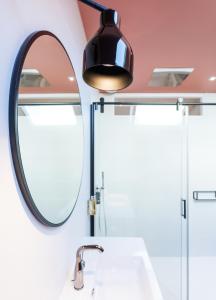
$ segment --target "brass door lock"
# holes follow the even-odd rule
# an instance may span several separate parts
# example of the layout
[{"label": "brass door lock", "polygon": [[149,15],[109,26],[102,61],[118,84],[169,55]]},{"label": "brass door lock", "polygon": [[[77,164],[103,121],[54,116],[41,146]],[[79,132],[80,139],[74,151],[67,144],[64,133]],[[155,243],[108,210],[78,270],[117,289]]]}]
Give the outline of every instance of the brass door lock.
[{"label": "brass door lock", "polygon": [[88,214],[91,216],[95,216],[96,214],[96,200],[95,196],[92,196],[90,200],[88,202]]}]

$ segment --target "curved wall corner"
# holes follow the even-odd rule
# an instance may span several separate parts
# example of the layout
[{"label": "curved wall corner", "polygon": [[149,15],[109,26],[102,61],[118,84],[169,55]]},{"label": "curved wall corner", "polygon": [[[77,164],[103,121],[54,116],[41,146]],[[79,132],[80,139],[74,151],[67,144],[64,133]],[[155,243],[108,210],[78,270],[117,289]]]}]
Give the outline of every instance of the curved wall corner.
[{"label": "curved wall corner", "polygon": [[[1,36],[0,57],[0,147],[0,253],[0,299],[9,300],[28,300],[57,300],[62,290],[78,239],[89,234],[89,228],[86,205],[89,195],[89,136],[88,132],[89,104],[87,100],[95,94],[84,83],[81,78],[82,64],[82,54],[86,40],[76,0],[32,0],[14,1],[5,1],[0,12],[0,22],[3,32]],[[75,70],[82,98],[85,128],[84,170],[81,189],[78,202],[73,214],[66,224],[56,229],[47,228],[37,222],[28,210],[18,187],[14,171],[10,150],[8,124],[8,106],[10,82],[14,61],[21,45],[27,36],[31,33],[40,30],[47,30],[53,32],[61,40],[69,54]]]}]

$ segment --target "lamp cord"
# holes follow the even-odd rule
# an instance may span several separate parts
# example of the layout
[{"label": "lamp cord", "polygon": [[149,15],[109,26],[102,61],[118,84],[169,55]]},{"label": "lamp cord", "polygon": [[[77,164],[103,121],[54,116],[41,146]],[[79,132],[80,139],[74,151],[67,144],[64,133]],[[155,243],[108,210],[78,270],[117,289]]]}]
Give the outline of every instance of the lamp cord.
[{"label": "lamp cord", "polygon": [[103,11],[104,11],[108,9],[107,7],[100,4],[92,0],[80,0],[78,1],[82,2],[87,5],[97,10],[102,12]]}]

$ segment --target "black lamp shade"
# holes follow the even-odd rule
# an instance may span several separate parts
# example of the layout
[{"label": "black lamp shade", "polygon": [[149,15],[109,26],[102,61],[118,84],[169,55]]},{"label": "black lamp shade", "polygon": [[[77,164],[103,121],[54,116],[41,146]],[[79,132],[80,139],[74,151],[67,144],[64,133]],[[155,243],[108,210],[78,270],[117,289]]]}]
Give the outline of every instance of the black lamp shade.
[{"label": "black lamp shade", "polygon": [[119,29],[120,20],[117,12],[113,10],[109,9],[101,12],[101,26],[96,34],[88,43],[84,51],[83,66],[83,80],[89,85],[97,89],[104,91],[115,91],[123,89],[130,85],[133,80],[133,53],[129,44]]}]

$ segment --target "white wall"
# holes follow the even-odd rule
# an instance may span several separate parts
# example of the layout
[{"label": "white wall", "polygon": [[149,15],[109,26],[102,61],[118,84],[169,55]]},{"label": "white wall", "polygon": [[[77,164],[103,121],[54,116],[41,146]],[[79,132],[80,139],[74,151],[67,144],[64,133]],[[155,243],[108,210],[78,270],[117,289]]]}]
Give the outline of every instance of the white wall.
[{"label": "white wall", "polygon": [[[88,145],[89,141],[88,130],[88,107],[89,91],[81,78],[82,53],[85,43],[85,37],[76,1],[72,0],[8,0],[1,1],[0,20],[1,29],[0,66],[0,155],[0,280],[0,299],[9,300],[37,300],[53,300],[58,299],[65,280],[67,271],[70,266],[69,262],[74,254],[73,241],[78,237],[88,234],[89,228],[88,219],[86,213],[86,202],[89,196]],[[46,29],[57,35],[65,46],[72,60],[77,77],[83,101],[83,109],[85,116],[85,154],[83,179],[78,204],[70,220],[63,227],[56,229],[46,228],[38,223],[31,214],[25,204],[17,184],[11,159],[8,130],[8,104],[10,80],[14,62],[20,47],[26,37],[33,32]]]}]

